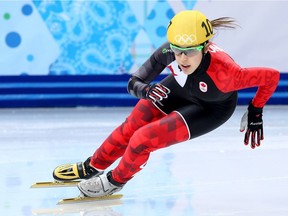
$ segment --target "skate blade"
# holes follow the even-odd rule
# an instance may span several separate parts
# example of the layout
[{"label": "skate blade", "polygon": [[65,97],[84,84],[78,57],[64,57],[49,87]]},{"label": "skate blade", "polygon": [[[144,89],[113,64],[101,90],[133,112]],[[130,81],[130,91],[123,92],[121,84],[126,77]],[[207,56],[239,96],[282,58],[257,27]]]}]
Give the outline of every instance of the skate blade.
[{"label": "skate blade", "polygon": [[31,185],[31,188],[43,188],[60,187],[72,187],[77,186],[77,184],[81,181],[61,181],[63,182],[57,181],[52,181],[50,182],[37,182]]},{"label": "skate blade", "polygon": [[72,198],[68,198],[60,200],[57,204],[68,204],[75,203],[86,202],[99,201],[112,200],[121,199],[123,196],[123,194],[113,194],[111,195],[104,196],[98,197],[83,197],[81,196]]}]

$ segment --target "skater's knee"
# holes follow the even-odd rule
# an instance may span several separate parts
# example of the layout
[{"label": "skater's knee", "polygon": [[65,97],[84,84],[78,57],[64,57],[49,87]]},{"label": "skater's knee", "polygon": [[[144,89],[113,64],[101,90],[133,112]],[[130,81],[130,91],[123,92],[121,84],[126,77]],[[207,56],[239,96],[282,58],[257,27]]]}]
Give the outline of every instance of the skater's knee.
[{"label": "skater's knee", "polygon": [[136,131],[131,138],[128,145],[131,149],[131,151],[135,154],[140,154],[146,152],[148,153],[149,152],[153,151],[153,148],[152,143],[149,137],[145,136],[143,129],[140,129]]},{"label": "skater's knee", "polygon": [[138,127],[135,126],[132,120],[128,117],[127,117],[125,121],[121,124],[120,128],[119,128],[123,136],[126,137],[130,138],[138,128]]}]

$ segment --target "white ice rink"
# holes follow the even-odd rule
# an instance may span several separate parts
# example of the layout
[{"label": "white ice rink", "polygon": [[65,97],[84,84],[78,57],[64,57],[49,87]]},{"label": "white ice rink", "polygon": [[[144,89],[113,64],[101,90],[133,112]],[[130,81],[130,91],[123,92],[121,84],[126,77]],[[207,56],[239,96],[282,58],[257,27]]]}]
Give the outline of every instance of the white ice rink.
[{"label": "white ice rink", "polygon": [[199,138],[164,149],[152,153],[147,166],[130,181],[121,192],[124,196],[121,200],[93,202],[79,204],[57,205],[58,200],[79,195],[77,188],[69,188],[31,189],[30,185],[37,181],[47,181],[52,180],[52,171],[59,164],[82,161],[92,154],[111,131],[123,121],[132,108],[87,108],[31,109],[0,109],[0,166],[1,176],[0,189],[1,193],[0,212],[2,216],[59,215],[104,216],[288,216],[288,106],[266,106],[264,110],[264,130],[265,140],[260,148],[253,150],[243,144],[243,138],[244,134],[239,132],[240,119],[247,106],[239,106],[230,120],[221,127],[214,131]]}]

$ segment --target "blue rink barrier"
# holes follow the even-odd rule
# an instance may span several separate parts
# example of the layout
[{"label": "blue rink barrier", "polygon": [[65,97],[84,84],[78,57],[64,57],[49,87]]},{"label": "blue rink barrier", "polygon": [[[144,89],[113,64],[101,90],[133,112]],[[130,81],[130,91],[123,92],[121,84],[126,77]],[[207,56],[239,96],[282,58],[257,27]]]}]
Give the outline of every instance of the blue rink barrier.
[{"label": "blue rink barrier", "polygon": [[[133,106],[137,103],[138,99],[127,93],[127,83],[131,75],[88,75],[86,76],[0,76],[0,108],[48,107],[62,107],[95,106],[108,107],[112,106],[117,107]],[[281,73],[281,79],[276,91],[268,102],[268,104],[275,104],[279,105],[288,104],[288,74]],[[239,105],[248,104],[251,99],[255,94],[257,88],[248,88],[250,89],[240,90],[238,103]],[[162,79],[166,75],[160,75],[158,80]]]}]

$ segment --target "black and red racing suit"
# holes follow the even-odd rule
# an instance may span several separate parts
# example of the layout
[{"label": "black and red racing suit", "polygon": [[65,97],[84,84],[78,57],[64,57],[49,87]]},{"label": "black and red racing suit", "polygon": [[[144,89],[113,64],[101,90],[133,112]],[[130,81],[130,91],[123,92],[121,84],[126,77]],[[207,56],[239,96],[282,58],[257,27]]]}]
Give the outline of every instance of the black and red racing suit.
[{"label": "black and red racing suit", "polygon": [[112,133],[95,152],[91,161],[92,165],[99,169],[104,170],[120,157],[122,157],[117,167],[113,170],[112,175],[114,180],[121,183],[125,183],[134,176],[134,174],[141,170],[148,160],[149,156],[152,151],[191,139],[209,132],[217,128],[229,119],[232,115],[235,109],[237,102],[237,90],[253,87],[259,87],[251,103],[256,107],[263,107],[271,96],[277,87],[280,75],[278,71],[270,68],[257,67],[251,68],[242,68],[227,54],[213,43],[209,43],[208,52],[203,55],[202,61],[198,68],[190,76],[183,73],[175,60],[175,56],[169,47],[169,43],[167,42],[157,49],[153,54],[132,76],[128,84],[128,91],[133,95],[139,98],[144,98],[143,89],[150,83],[167,67],[172,72],[160,82],[171,91],[166,99],[156,103],[143,99],[139,101],[125,121],[117,128]]}]

